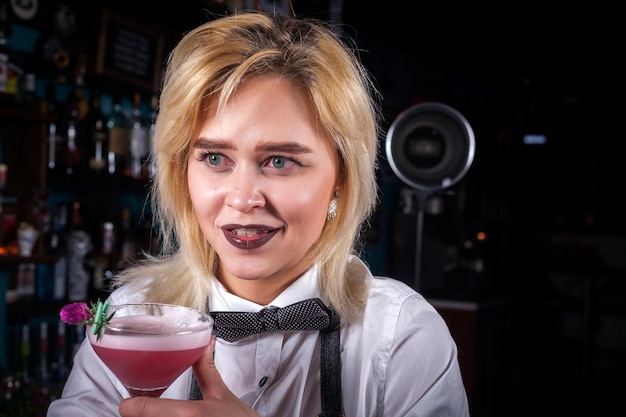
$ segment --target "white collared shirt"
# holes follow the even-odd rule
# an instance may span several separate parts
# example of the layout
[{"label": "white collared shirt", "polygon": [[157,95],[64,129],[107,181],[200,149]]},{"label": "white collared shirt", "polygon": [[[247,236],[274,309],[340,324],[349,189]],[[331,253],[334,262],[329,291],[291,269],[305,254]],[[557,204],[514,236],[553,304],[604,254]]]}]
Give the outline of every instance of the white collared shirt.
[{"label": "white collared shirt", "polygon": [[[457,348],[443,319],[425,299],[404,283],[389,278],[372,277],[366,266],[357,258],[353,256],[351,269],[372,283],[363,322],[341,327],[341,372],[344,410],[347,417],[369,417],[432,416],[469,417],[467,399],[457,359]],[[216,366],[230,390],[264,417],[317,416],[320,412],[320,345],[318,332],[295,332],[285,331],[252,336],[232,344],[218,339],[215,355]],[[129,394],[96,356],[88,342],[83,342],[74,359],[73,367],[64,389],[62,398],[53,402],[48,411],[47,417],[118,416],[118,403]],[[279,308],[306,299],[320,296],[317,281],[317,268],[313,267],[269,304]],[[258,311],[264,307],[228,293],[218,281],[214,280],[209,304],[212,311]],[[187,370],[161,397],[183,399],[190,398],[191,370]],[[126,302],[137,299],[122,288],[111,295],[111,302]]]}]

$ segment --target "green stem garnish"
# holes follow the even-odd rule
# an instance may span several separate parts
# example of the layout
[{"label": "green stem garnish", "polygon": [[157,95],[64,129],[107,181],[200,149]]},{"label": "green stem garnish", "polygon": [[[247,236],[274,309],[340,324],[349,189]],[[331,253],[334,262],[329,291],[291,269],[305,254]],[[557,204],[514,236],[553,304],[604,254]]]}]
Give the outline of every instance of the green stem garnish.
[{"label": "green stem garnish", "polygon": [[107,317],[109,305],[109,301],[105,301],[103,304],[99,299],[95,306],[94,305],[92,302],[92,311],[95,307],[95,313],[93,318],[92,329],[92,334],[97,335],[96,339],[99,340],[104,329],[106,325],[113,316],[114,313]]},{"label": "green stem garnish", "polygon": [[68,324],[92,324],[92,334],[96,335],[98,340],[99,340],[106,326],[113,316],[114,312],[108,315],[109,302],[107,301],[103,302],[99,300],[95,303],[91,302],[91,307],[88,307],[86,303],[80,302],[72,303],[64,306],[61,311],[60,314],[62,321]]}]

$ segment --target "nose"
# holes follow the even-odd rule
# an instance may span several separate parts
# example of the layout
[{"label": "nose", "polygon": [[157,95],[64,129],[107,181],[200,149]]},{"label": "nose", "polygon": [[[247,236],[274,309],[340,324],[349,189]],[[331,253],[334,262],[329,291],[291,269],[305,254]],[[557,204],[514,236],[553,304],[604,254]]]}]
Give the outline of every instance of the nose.
[{"label": "nose", "polygon": [[255,177],[248,172],[248,173],[241,171],[241,172],[232,173],[234,177],[226,198],[225,203],[236,210],[243,212],[248,212],[255,208],[263,207],[265,204],[265,199],[260,189],[260,181],[255,180]]}]

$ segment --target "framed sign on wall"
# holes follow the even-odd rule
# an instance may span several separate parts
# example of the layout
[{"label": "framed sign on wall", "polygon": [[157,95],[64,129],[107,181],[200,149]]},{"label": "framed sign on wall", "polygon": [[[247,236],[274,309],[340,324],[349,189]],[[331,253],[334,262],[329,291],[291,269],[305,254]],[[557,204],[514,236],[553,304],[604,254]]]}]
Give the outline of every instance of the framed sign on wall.
[{"label": "framed sign on wall", "polygon": [[116,14],[107,9],[103,8],[98,43],[98,50],[96,64],[96,74],[115,79],[148,91],[156,91],[160,88],[164,43],[164,35],[158,31]]}]

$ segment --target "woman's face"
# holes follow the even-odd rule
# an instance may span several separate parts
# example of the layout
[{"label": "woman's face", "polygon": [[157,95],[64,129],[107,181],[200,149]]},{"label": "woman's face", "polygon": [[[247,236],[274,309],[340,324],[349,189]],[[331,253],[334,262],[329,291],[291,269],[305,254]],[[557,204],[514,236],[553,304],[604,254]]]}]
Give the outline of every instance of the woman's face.
[{"label": "woman's face", "polygon": [[188,185],[195,214],[206,239],[216,251],[220,259],[218,277],[230,291],[241,296],[261,288],[276,295],[311,266],[303,258],[319,237],[327,216],[328,206],[336,187],[337,166],[335,153],[324,134],[318,130],[315,116],[304,95],[287,81],[270,77],[252,79],[243,84],[233,95],[223,113],[217,117],[214,104],[206,113],[190,152],[188,175]]}]

